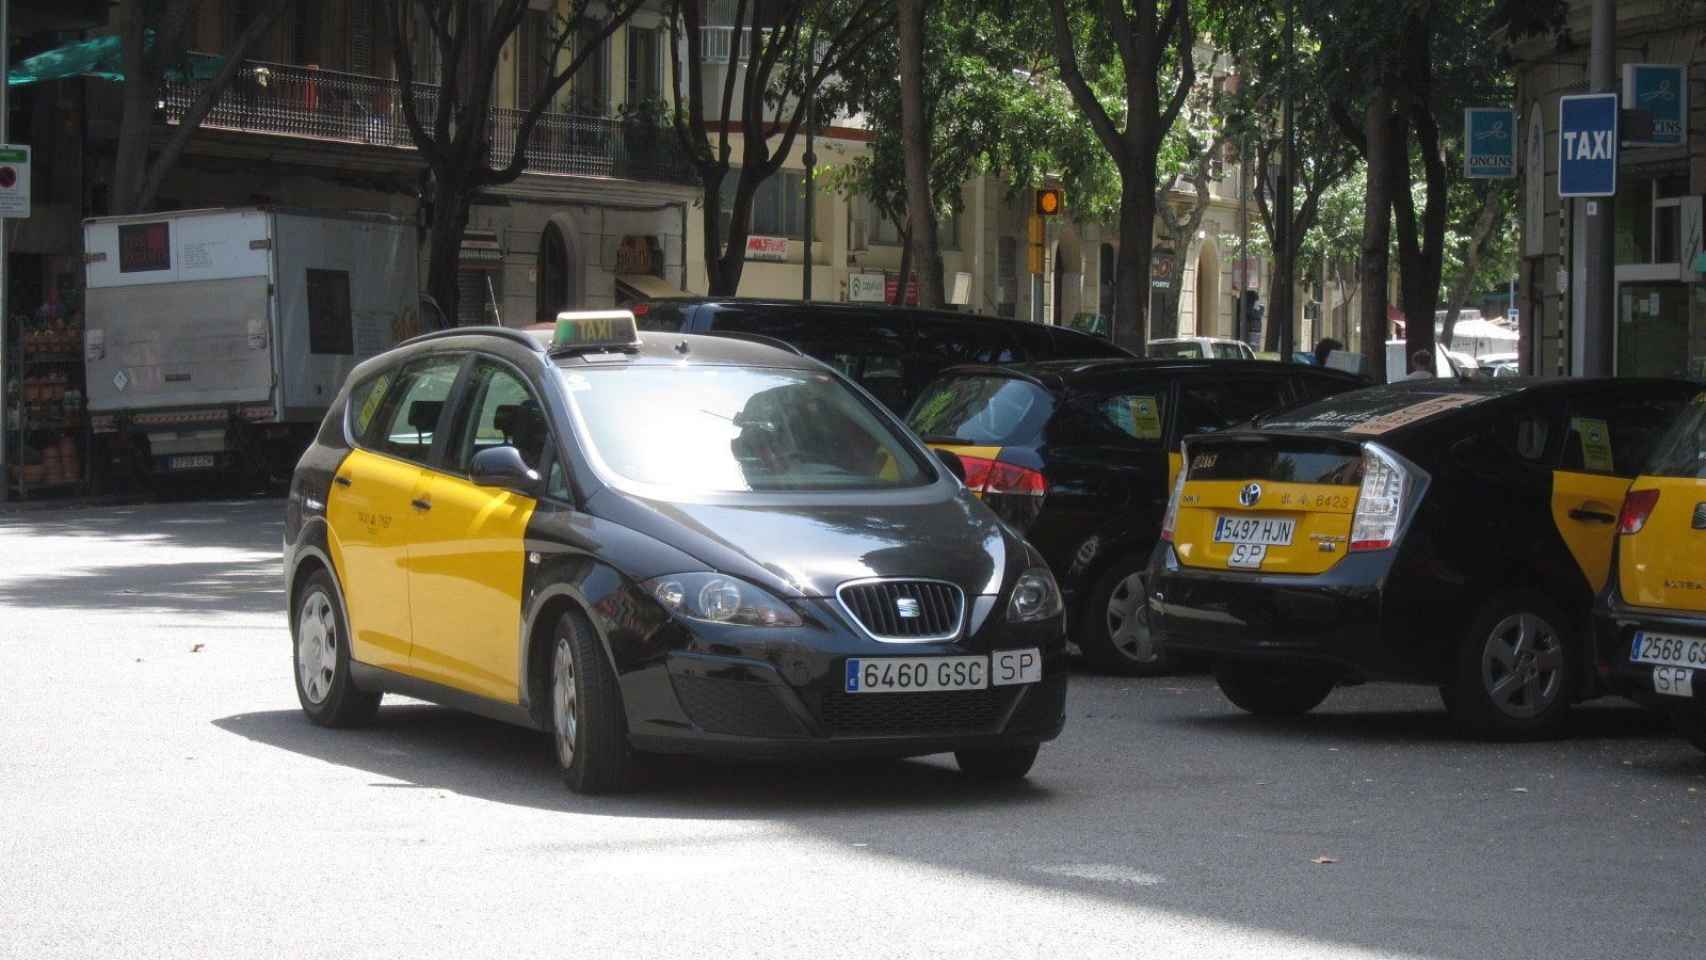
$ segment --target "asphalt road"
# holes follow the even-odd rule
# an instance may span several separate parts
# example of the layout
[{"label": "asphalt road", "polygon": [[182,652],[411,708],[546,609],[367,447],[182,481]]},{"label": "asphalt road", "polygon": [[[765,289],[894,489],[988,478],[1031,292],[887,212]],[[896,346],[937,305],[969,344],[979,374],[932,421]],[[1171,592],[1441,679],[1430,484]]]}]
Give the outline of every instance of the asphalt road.
[{"label": "asphalt road", "polygon": [[1141,681],[1075,676],[1066,735],[1045,750],[1028,784],[994,789],[961,781],[946,758],[845,770],[665,765],[634,795],[584,800],[562,790],[545,737],[434,707],[395,701],[371,730],[336,733],[308,726],[295,705],[278,561],[281,505],[270,500],[0,515],[0,957],[116,957],[843,957],[1698,957],[1706,934],[1706,759],[1635,710],[1610,701],[1578,712],[1568,742],[1490,746],[1454,739],[1431,691],[1376,685],[1337,692],[1315,716],[1279,725],[1242,717],[1200,676]]}]

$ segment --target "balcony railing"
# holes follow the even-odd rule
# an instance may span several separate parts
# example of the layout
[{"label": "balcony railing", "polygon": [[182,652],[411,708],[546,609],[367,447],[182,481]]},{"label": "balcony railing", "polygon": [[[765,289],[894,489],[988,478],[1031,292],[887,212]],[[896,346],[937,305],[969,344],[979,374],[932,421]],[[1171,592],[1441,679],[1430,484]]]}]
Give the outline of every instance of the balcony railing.
[{"label": "balcony railing", "polygon": [[[415,147],[404,117],[400,81],[299,66],[247,61],[204,120],[202,127],[406,149]],[[692,183],[695,176],[669,130],[647,122],[576,114],[546,113],[537,121],[527,145],[527,172],[546,175],[610,177]],[[487,117],[487,133],[491,162],[500,168],[510,162],[526,111],[495,107]],[[168,80],[162,105],[166,122],[177,124],[201,89],[200,80]],[[417,83],[414,87],[421,122],[430,128],[438,111],[439,87]]]}]

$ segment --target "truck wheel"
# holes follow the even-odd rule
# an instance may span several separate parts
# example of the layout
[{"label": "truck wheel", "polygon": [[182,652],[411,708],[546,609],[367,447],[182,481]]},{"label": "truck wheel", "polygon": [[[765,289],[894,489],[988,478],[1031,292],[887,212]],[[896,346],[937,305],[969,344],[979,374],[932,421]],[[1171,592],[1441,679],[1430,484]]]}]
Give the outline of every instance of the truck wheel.
[{"label": "truck wheel", "polygon": [[559,618],[554,636],[551,683],[554,740],[565,784],[576,793],[589,794],[616,792],[628,786],[633,759],[627,740],[626,721],[616,677],[590,624],[577,614],[569,611]]},{"label": "truck wheel", "polygon": [[1323,702],[1336,684],[1336,677],[1309,668],[1273,664],[1218,661],[1214,669],[1214,676],[1222,692],[1234,705],[1247,712],[1259,716],[1282,717],[1299,716],[1308,712]]},{"label": "truck wheel", "polygon": [[1076,640],[1087,661],[1099,671],[1129,676],[1151,676],[1167,673],[1175,664],[1159,647],[1150,627],[1146,577],[1146,558],[1133,554],[1120,559],[1098,579],[1079,613]]},{"label": "truck wheel", "polygon": [[1019,746],[961,750],[955,752],[956,762],[962,773],[971,778],[990,781],[1013,781],[1025,778],[1032,767],[1040,749],[1038,743]]},{"label": "truck wheel", "polygon": [[1459,646],[1451,687],[1443,698],[1454,721],[1469,735],[1497,739],[1540,739],[1559,736],[1567,718],[1577,677],[1573,641],[1561,626],[1567,622],[1551,603],[1537,594],[1520,592],[1497,596],[1482,607]]},{"label": "truck wheel", "polygon": [[321,569],[308,577],[299,593],[293,620],[293,663],[299,702],[310,720],[318,725],[335,728],[365,725],[374,719],[382,698],[382,693],[362,691],[355,686],[351,673],[347,623],[330,575]]}]

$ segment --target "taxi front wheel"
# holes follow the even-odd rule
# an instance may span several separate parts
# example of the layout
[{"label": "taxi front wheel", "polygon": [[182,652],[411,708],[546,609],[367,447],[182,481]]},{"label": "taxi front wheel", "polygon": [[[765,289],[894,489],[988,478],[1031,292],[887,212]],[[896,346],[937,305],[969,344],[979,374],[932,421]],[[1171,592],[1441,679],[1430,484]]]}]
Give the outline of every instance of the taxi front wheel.
[{"label": "taxi front wheel", "polygon": [[626,736],[626,726],[617,679],[589,622],[572,611],[559,618],[554,635],[552,665],[552,709],[554,741],[566,786],[578,793],[593,794],[622,790],[628,784],[632,759]]},{"label": "taxi front wheel", "polygon": [[1336,678],[1307,668],[1289,667],[1277,664],[1218,661],[1214,669],[1214,676],[1222,692],[1234,705],[1247,712],[1260,716],[1290,717],[1305,714],[1323,702],[1336,684]]},{"label": "taxi front wheel", "polygon": [[373,721],[381,701],[381,693],[358,690],[352,679],[346,620],[330,575],[321,569],[307,577],[298,596],[296,616],[292,618],[295,677],[300,704],[311,721],[325,727],[348,727],[362,725]]},{"label": "taxi front wheel", "polygon": [[1551,603],[1537,594],[1512,593],[1493,598],[1482,607],[1458,649],[1453,680],[1441,688],[1442,698],[1457,726],[1473,735],[1497,739],[1544,739],[1562,733],[1575,687],[1575,661],[1568,634],[1558,626],[1567,622]]}]

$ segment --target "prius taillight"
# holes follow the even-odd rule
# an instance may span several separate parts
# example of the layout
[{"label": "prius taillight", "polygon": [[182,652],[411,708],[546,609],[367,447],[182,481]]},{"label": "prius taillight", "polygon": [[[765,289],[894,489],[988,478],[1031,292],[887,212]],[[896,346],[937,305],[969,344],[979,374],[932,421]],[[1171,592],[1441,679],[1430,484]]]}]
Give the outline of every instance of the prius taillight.
[{"label": "prius taillight", "polygon": [[1659,490],[1637,490],[1628,492],[1625,498],[1618,522],[1618,532],[1623,535],[1631,535],[1639,533],[1643,528],[1658,502],[1660,494]]},{"label": "prius taillight", "polygon": [[1017,495],[1043,497],[1047,494],[1047,486],[1043,474],[1039,471],[995,460],[961,455],[966,475],[965,485],[975,493],[983,495]]}]

